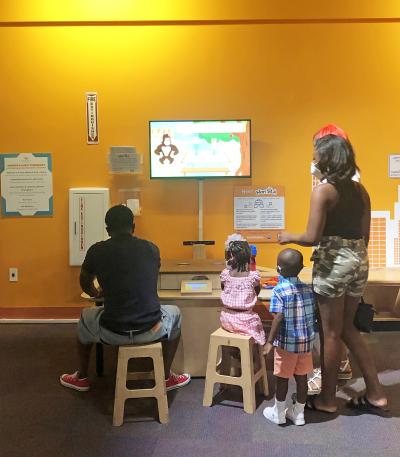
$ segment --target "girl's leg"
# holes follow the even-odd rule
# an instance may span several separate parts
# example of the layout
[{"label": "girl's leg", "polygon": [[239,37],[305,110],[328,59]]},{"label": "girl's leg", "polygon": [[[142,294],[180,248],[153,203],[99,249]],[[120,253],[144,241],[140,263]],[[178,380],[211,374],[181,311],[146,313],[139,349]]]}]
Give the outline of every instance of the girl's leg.
[{"label": "girl's leg", "polygon": [[316,294],[318,303],[320,323],[321,355],[322,383],[322,388],[321,393],[315,400],[315,407],[319,410],[330,412],[334,412],[337,410],[336,399],[336,393],[337,375],[340,363],[341,354],[340,350],[341,337],[343,325],[344,297],[331,298]]},{"label": "girl's leg", "polygon": [[366,390],[368,401],[375,406],[385,407],[387,404],[387,399],[384,393],[378,378],[377,371],[373,359],[365,342],[359,332],[354,326],[354,318],[360,299],[361,298],[355,297],[345,296],[343,331],[342,338],[352,353],[363,375],[366,385]]}]

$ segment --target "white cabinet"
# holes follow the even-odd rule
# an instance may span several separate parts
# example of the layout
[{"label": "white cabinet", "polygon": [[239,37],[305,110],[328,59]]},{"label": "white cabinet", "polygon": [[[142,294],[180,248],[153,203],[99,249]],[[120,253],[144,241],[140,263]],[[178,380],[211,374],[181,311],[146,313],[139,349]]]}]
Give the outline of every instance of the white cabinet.
[{"label": "white cabinet", "polygon": [[82,264],[89,247],[96,242],[104,240],[108,237],[105,227],[104,217],[109,207],[109,189],[105,188],[71,188],[69,191],[69,262],[71,266],[76,266]]}]

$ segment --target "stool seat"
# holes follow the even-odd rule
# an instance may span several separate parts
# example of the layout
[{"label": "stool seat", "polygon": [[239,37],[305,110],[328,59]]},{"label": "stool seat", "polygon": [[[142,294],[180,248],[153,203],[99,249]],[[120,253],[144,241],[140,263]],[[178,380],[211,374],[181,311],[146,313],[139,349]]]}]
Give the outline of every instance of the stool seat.
[{"label": "stool seat", "polygon": [[[119,346],[118,353],[118,359],[116,379],[113,421],[113,426],[119,426],[123,424],[125,400],[129,398],[137,398],[152,397],[156,398],[158,406],[159,418],[161,423],[168,423],[169,419],[168,408],[168,402],[166,392],[166,387],[164,373],[164,366],[161,342],[151,344],[141,345]],[[128,361],[133,358],[151,358],[153,361],[153,371],[149,372],[128,372]],[[153,388],[144,388],[128,389],[126,385],[127,380],[137,380],[140,379],[154,379],[155,384]]]},{"label": "stool seat", "polygon": [[[243,393],[243,397],[244,411],[248,413],[254,413],[256,408],[255,387],[257,382],[261,381],[263,394],[268,397],[268,383],[266,369],[265,358],[262,352],[262,347],[254,342],[252,337],[229,332],[220,328],[211,334],[210,339],[206,376],[205,388],[203,400],[203,406],[211,406],[213,399],[213,391],[215,383],[221,383],[241,386]],[[218,366],[217,361],[218,351],[220,346],[226,346],[240,349],[241,361],[241,376],[232,376],[218,373]],[[259,361],[260,367],[255,373],[254,366],[253,351],[256,350]]]}]

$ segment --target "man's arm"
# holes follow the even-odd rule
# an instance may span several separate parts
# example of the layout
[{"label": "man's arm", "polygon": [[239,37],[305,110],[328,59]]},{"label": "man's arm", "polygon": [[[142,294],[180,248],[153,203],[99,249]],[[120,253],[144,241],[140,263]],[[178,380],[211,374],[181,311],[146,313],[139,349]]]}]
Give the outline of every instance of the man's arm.
[{"label": "man's arm", "polygon": [[83,291],[91,297],[101,297],[102,293],[101,289],[97,289],[94,284],[94,279],[95,281],[96,276],[90,273],[86,270],[82,268],[80,274],[80,285]]}]

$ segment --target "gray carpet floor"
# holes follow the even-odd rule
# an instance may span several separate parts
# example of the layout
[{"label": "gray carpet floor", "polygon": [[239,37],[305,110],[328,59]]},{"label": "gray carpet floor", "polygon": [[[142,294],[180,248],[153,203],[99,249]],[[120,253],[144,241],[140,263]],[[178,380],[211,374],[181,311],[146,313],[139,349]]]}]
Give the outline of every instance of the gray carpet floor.
[{"label": "gray carpet floor", "polygon": [[392,417],[384,418],[365,414],[359,415],[345,406],[345,397],[363,390],[364,385],[354,365],[354,378],[341,387],[338,393],[340,409],[334,416],[309,411],[306,416],[307,423],[303,428],[292,425],[278,426],[266,421],[262,415],[263,408],[273,402],[272,398],[259,400],[256,414],[248,415],[242,410],[240,391],[232,390],[219,397],[212,408],[202,407],[204,379],[195,379],[186,387],[169,393],[170,423],[163,426],[153,419],[158,414],[153,399],[127,401],[125,421],[123,427],[112,427],[112,418],[116,360],[116,349],[111,347],[105,347],[105,373],[103,377],[95,377],[94,362],[91,367],[92,390],[86,394],[61,387],[58,380],[60,374],[76,368],[75,339],[76,324],[1,324],[0,329],[0,455],[6,457],[101,457],[105,456],[130,457],[264,457],[268,456],[319,457],[353,456],[358,457],[374,456],[400,457],[400,332],[381,332],[366,336],[370,347],[376,358],[381,380],[389,397]]}]

